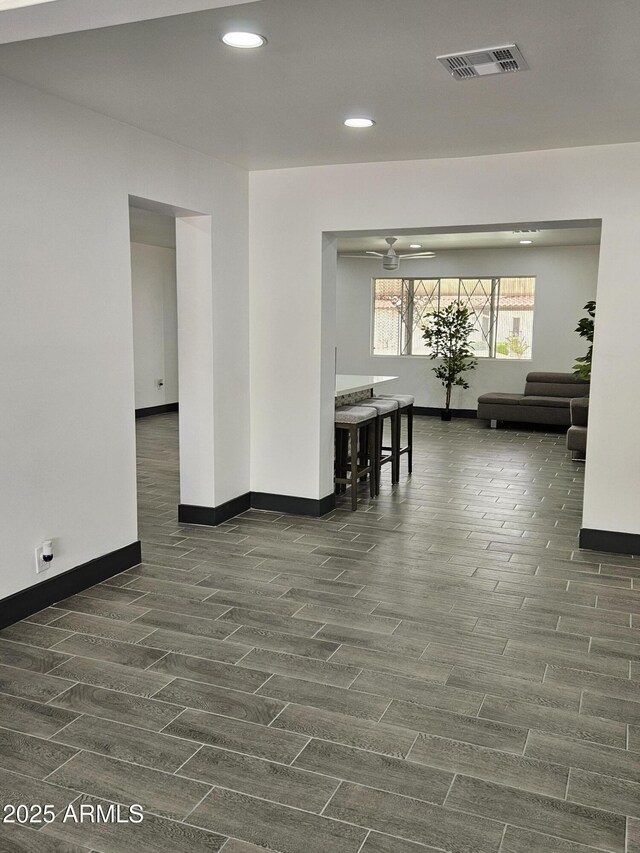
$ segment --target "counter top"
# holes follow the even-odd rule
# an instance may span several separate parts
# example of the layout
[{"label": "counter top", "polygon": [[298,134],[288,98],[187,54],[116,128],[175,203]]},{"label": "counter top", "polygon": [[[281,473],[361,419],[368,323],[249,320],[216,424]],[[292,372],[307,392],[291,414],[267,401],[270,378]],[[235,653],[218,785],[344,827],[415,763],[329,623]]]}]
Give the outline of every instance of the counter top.
[{"label": "counter top", "polygon": [[335,397],[353,393],[375,387],[384,383],[400,378],[396,376],[372,375],[362,375],[336,374]]}]

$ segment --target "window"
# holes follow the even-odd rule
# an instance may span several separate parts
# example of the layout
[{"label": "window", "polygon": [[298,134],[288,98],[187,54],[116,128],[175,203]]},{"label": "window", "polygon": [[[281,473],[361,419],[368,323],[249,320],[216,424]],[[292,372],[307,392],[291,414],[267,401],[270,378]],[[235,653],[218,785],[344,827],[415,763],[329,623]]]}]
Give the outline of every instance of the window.
[{"label": "window", "polygon": [[422,336],[422,326],[429,314],[455,301],[459,301],[469,309],[474,326],[471,341],[476,357],[503,359],[530,359],[532,355],[532,342],[535,277],[498,277],[486,278],[373,279],[373,355],[430,355]]}]

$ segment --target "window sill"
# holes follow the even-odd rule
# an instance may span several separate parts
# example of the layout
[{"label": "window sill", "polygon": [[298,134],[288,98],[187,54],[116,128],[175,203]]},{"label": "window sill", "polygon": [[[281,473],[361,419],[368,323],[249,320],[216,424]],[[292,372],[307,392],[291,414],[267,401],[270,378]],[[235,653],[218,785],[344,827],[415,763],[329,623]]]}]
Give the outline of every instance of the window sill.
[{"label": "window sill", "polygon": [[[526,358],[499,358],[477,355],[479,356],[472,356],[480,362],[503,363],[529,363],[533,361],[532,357]],[[442,361],[438,358],[434,359],[427,355],[414,354],[406,355],[393,355],[377,354],[371,353],[371,358],[399,359],[403,360],[412,359],[423,359],[437,361]]]}]

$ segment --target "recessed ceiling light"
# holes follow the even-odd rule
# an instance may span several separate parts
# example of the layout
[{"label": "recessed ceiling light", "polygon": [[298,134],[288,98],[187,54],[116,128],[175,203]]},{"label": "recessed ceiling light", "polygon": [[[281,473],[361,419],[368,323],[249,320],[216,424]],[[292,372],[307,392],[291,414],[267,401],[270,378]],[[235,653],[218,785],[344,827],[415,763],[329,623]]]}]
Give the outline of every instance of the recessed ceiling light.
[{"label": "recessed ceiling light", "polygon": [[533,241],[531,240],[522,240],[518,241],[523,245],[527,245],[532,244]]},{"label": "recessed ceiling light", "polygon": [[375,121],[369,118],[361,117],[353,117],[345,119],[344,123],[345,126],[353,128],[368,128],[375,125]]},{"label": "recessed ceiling light", "polygon": [[265,37],[257,33],[236,31],[226,33],[222,36],[222,40],[225,44],[236,48],[249,49],[257,48],[266,44],[267,40]]},{"label": "recessed ceiling light", "polygon": [[413,249],[418,249],[422,248],[421,244],[410,244],[410,248]]}]

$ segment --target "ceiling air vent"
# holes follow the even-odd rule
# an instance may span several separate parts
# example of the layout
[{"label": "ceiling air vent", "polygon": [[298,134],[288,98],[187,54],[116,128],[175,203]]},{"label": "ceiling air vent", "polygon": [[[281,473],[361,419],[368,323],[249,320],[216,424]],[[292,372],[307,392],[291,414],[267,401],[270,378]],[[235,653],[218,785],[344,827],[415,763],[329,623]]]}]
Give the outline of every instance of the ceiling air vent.
[{"label": "ceiling air vent", "polygon": [[502,46],[473,51],[437,56],[438,60],[454,78],[459,80],[485,76],[526,70],[528,66],[516,44]]}]

